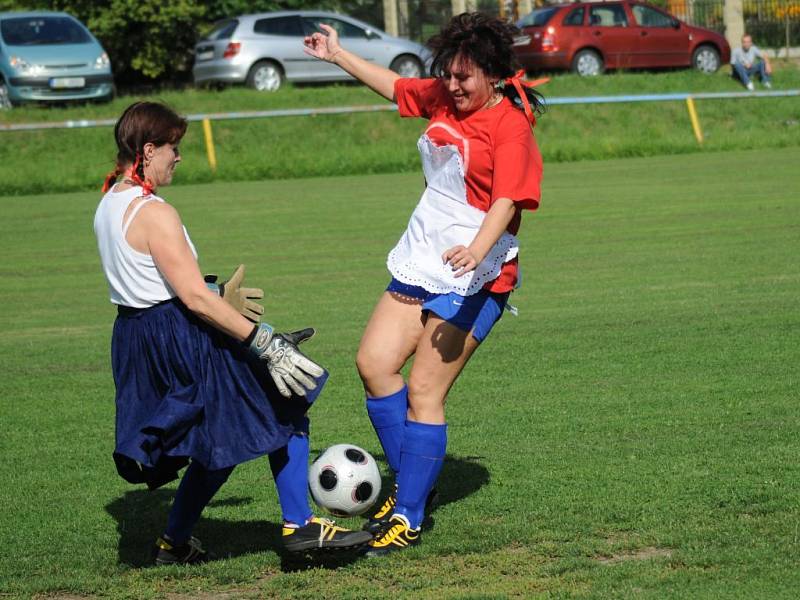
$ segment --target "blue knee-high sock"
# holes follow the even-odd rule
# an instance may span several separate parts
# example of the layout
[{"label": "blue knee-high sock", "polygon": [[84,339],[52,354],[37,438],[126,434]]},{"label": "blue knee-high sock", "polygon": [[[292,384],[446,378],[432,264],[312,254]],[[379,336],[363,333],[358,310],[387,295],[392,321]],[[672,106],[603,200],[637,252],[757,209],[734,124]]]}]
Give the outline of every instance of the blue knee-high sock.
[{"label": "blue knee-high sock", "polygon": [[411,527],[416,529],[420,526],[424,517],[425,502],[441,470],[445,457],[447,441],[447,424],[429,424],[407,421],[405,425],[399,477],[397,503],[394,512],[405,516],[409,521]]},{"label": "blue knee-high sock", "polygon": [[234,467],[216,470],[208,470],[196,461],[192,461],[182,478],[170,511],[165,535],[169,537],[175,545],[182,545],[188,540],[203,510],[224,483],[228,478]]},{"label": "blue knee-high sock", "polygon": [[309,455],[308,418],[297,429],[290,439],[287,445],[269,454],[269,462],[276,485],[284,521],[303,526],[313,514],[308,499],[308,469]]},{"label": "blue knee-high sock", "polygon": [[368,414],[383,449],[387,462],[396,475],[399,474],[401,449],[408,407],[408,388],[404,385],[402,389],[388,396],[375,398],[367,398],[366,403]]}]

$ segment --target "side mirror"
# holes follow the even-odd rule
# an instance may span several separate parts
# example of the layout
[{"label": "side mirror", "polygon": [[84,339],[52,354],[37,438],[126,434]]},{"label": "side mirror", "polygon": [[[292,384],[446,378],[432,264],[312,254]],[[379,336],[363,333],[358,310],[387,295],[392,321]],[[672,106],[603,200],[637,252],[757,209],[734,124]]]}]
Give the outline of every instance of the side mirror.
[{"label": "side mirror", "polygon": [[368,40],[379,39],[381,39],[380,35],[371,30],[366,30],[366,36]]},{"label": "side mirror", "polygon": [[677,30],[680,29],[680,25],[681,25],[680,21],[677,19],[673,19],[672,22],[672,27]]}]

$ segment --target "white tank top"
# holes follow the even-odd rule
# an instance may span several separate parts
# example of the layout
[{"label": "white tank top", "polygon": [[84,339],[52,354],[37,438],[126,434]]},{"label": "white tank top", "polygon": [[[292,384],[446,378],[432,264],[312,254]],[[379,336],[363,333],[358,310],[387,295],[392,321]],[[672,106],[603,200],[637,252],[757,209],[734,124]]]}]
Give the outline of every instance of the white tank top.
[{"label": "white tank top", "polygon": [[[158,269],[151,255],[139,252],[130,246],[126,239],[127,231],[140,209],[150,201],[164,202],[163,198],[153,195],[147,196],[134,208],[123,226],[123,219],[130,204],[135,198],[143,197],[143,190],[139,185],[120,192],[108,191],[101,200],[95,214],[94,225],[102,267],[108,283],[111,303],[136,308],[147,308],[177,296]],[[184,226],[184,235],[196,259],[197,253]]]}]

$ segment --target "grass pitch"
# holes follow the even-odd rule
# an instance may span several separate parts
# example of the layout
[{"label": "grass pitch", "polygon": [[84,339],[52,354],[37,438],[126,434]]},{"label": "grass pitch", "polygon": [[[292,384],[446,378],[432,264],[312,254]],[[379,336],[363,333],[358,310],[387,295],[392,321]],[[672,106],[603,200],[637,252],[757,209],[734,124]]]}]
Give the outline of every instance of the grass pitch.
[{"label": "grass pitch", "polygon": [[[481,597],[794,597],[799,586],[800,468],[798,461],[800,358],[800,273],[796,264],[800,238],[800,152],[797,148],[549,165],[541,211],[523,218],[521,260],[525,283],[512,299],[521,316],[505,316],[450,393],[450,453],[440,483],[443,501],[420,547],[387,561],[321,560],[307,569],[279,554],[279,508],[265,458],[240,466],[204,515],[195,533],[228,559],[199,568],[142,568],[148,546],[163,526],[172,488],[150,494],[118,479],[113,468],[113,386],[108,360],[113,311],[108,303],[91,228],[97,193],[3,197],[0,236],[2,267],[0,446],[0,595],[71,594],[129,598],[198,597]],[[353,361],[360,333],[388,277],[382,264],[422,190],[422,176],[413,174],[172,187],[164,194],[178,207],[199,250],[204,270],[228,273],[240,260],[248,265],[248,280],[267,289],[267,318],[281,329],[314,324],[320,333],[306,349],[333,372],[328,389],[312,411],[312,450],[351,441],[379,455],[379,445],[369,426]]]}]

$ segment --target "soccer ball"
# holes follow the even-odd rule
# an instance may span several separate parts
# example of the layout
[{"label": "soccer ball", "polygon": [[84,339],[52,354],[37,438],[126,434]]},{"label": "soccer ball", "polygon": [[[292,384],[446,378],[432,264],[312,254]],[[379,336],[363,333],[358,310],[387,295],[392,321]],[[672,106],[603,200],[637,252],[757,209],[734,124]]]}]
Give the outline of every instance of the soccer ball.
[{"label": "soccer ball", "polygon": [[374,458],[366,451],[356,446],[348,444],[338,444],[327,449],[312,463],[309,473],[309,488],[314,501],[321,507],[335,516],[344,517],[359,515],[368,510],[376,501],[380,492],[381,482],[380,472]]}]

